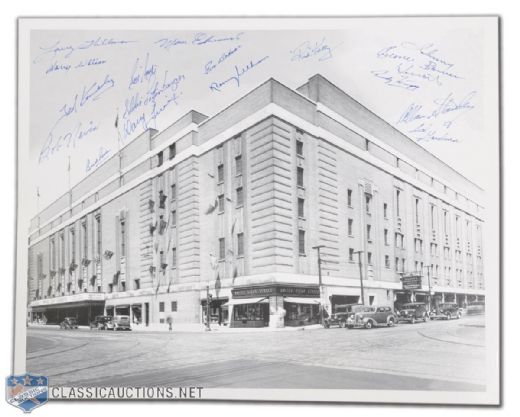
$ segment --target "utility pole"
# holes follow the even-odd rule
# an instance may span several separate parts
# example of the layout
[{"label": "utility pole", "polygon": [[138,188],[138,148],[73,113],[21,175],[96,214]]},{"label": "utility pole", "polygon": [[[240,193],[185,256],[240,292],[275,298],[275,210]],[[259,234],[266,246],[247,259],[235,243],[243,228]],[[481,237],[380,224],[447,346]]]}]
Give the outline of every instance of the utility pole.
[{"label": "utility pole", "polygon": [[[424,267],[428,268],[427,269],[428,287],[428,302],[429,310],[431,313],[431,300],[432,294],[430,276],[430,265],[428,265]],[[422,271],[421,272],[422,274]]]},{"label": "utility pole", "polygon": [[321,264],[321,254],[320,249],[325,246],[323,245],[318,245],[311,248],[317,250],[318,264],[318,274],[319,282],[320,300],[321,304],[320,313],[320,322],[323,327],[324,325],[324,316],[323,309],[324,311],[323,298],[323,292]]},{"label": "utility pole", "polygon": [[361,295],[361,299],[362,305],[365,305],[364,294],[363,280],[362,267],[362,259],[361,255],[365,252],[361,250],[359,251],[355,251],[354,254],[358,254],[359,271],[360,275],[360,283]]},{"label": "utility pole", "polygon": [[206,311],[206,331],[211,331],[210,322],[210,312],[211,296],[209,292],[209,285],[206,286],[207,295],[206,300],[207,300]]}]

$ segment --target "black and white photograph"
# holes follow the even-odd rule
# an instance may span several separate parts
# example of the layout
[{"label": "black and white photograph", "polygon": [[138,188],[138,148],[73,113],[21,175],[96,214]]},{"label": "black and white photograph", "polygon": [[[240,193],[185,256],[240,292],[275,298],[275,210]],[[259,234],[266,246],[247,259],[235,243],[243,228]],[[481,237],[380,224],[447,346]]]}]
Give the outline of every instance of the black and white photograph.
[{"label": "black and white photograph", "polygon": [[165,394],[159,387],[175,387],[174,398],[241,400],[365,402],[493,405],[499,402],[499,19],[495,16],[271,18],[20,18],[18,25],[18,196],[16,270],[15,367],[9,387],[18,407],[34,407],[38,397],[24,405],[19,393],[48,383],[48,398],[68,398],[87,389],[92,398],[103,398],[101,387],[157,388],[152,399]]}]

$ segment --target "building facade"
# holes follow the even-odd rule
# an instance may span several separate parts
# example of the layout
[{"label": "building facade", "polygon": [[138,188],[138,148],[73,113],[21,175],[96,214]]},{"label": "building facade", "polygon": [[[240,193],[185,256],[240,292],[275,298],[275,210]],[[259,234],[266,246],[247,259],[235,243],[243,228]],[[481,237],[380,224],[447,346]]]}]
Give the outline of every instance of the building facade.
[{"label": "building facade", "polygon": [[[30,223],[28,285],[29,317],[52,323],[72,314],[84,325],[97,314],[129,314],[135,326],[163,323],[171,317],[174,323],[204,323],[209,294],[211,319],[237,326],[276,326],[304,324],[315,321],[321,304],[329,310],[333,305],[360,302],[362,281],[365,303],[389,306],[411,300],[454,301],[460,304],[484,299],[485,285],[482,257],[482,222],[481,189],[374,114],[318,74],[295,91],[271,79],[210,118],[192,110],[161,133],[150,128],[35,217]],[[412,290],[403,288],[403,276],[420,276],[420,285]],[[317,251],[312,248],[320,245],[322,283],[319,287]]]}]

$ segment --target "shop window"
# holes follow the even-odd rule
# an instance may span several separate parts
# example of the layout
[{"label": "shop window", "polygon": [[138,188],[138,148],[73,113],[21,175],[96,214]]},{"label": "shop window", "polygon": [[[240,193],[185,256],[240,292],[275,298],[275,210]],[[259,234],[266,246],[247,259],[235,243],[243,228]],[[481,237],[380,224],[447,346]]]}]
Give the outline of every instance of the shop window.
[{"label": "shop window", "polygon": [[165,303],[163,302],[159,302],[159,312],[164,312],[165,310]]}]

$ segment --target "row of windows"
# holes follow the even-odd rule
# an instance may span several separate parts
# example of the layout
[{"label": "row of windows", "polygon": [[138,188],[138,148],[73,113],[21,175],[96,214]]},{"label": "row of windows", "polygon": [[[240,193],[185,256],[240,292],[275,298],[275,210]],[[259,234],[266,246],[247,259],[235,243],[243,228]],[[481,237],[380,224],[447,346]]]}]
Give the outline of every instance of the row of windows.
[{"label": "row of windows", "polygon": [[[170,306],[170,311],[173,312],[177,312],[178,307],[177,302],[178,301],[171,301]],[[165,302],[159,302],[159,312],[165,312]]]},{"label": "row of windows", "polygon": [[[237,233],[236,239],[237,245],[237,256],[243,256],[244,254],[244,233]],[[219,256],[219,260],[225,260],[226,258],[226,239],[224,238],[219,238],[219,248],[218,252]]]}]

